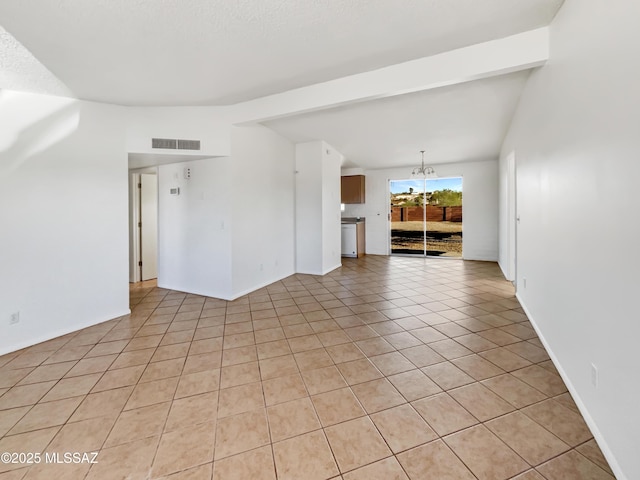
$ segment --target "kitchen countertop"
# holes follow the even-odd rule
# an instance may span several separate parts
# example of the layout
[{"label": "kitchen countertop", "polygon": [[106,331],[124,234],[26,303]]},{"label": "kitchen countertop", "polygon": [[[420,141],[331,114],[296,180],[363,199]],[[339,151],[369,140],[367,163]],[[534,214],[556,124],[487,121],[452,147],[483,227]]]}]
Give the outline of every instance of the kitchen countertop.
[{"label": "kitchen countertop", "polygon": [[342,217],[341,219],[341,223],[344,224],[355,224],[362,223],[366,222],[364,217]]}]

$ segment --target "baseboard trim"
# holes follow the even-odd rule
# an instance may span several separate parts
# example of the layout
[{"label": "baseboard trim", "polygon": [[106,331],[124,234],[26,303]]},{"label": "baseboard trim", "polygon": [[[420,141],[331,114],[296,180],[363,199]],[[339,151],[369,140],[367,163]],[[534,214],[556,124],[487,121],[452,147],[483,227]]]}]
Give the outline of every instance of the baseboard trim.
[{"label": "baseboard trim", "polygon": [[499,260],[497,263],[505,279],[513,283],[513,281],[509,279],[509,276],[503,267],[502,263]]},{"label": "baseboard trim", "polygon": [[178,285],[174,285],[162,282],[159,280],[157,284],[158,288],[180,292],[190,294],[203,296],[220,299],[227,300],[234,300],[227,293],[221,294],[223,293],[216,292],[206,291],[198,289],[193,289],[189,287],[185,287]]},{"label": "baseboard trim", "polygon": [[128,309],[122,313],[111,316],[111,315],[107,318],[92,321],[76,325],[70,328],[65,328],[57,330],[53,333],[49,333],[36,338],[36,339],[14,345],[9,347],[0,348],[0,355],[3,355],[31,347],[36,345],[80,330],[98,325],[105,322],[113,320],[122,316],[130,314],[132,310]]},{"label": "baseboard trim", "polygon": [[498,259],[492,255],[486,256],[481,255],[477,256],[468,256],[463,252],[462,256],[462,260],[475,261],[496,262],[497,264],[498,260]]},{"label": "baseboard trim", "polygon": [[225,298],[225,300],[232,301],[243,296],[251,293],[257,290],[265,287],[274,283],[282,280],[294,274],[294,272],[290,272],[270,280],[251,287],[238,293],[233,293],[230,298]]},{"label": "baseboard trim", "polygon": [[336,264],[336,265],[324,270],[325,271],[321,274],[324,275],[325,275],[337,269],[342,267],[342,263],[341,263]]},{"label": "baseboard trim", "polygon": [[595,421],[584,404],[569,377],[561,366],[557,357],[551,348],[523,300],[520,294],[516,293],[516,297],[518,300],[553,363],[568,389],[574,401],[607,461],[617,480],[628,480],[622,471],[616,459],[599,429]]},{"label": "baseboard trim", "polygon": [[299,270],[295,272],[296,274],[311,275],[322,276],[327,274],[338,268],[342,267],[342,263],[340,263],[336,265],[324,270],[314,271],[316,270],[310,271],[303,271]]}]

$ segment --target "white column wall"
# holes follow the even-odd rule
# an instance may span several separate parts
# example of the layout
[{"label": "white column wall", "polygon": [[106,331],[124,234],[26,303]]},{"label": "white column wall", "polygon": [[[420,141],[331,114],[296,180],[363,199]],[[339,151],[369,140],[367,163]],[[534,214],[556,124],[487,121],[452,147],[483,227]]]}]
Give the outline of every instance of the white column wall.
[{"label": "white column wall", "polygon": [[222,180],[230,184],[231,191],[229,199],[233,221],[232,240],[232,258],[233,298],[240,296],[281,279],[294,273],[294,174],[295,152],[293,144],[268,128],[261,126],[233,127],[231,135],[231,176]]},{"label": "white column wall", "polygon": [[340,166],[342,155],[322,140],[296,144],[295,204],[296,226],[296,272],[319,275],[325,274],[341,265],[340,192]]},{"label": "white column wall", "polygon": [[295,243],[296,273],[321,274],[323,269],[323,241],[322,230],[323,220],[322,187],[322,141],[295,144]]},{"label": "white column wall", "polygon": [[341,189],[340,168],[344,157],[325,142],[322,142],[322,223],[322,272],[327,273],[341,266],[341,212],[340,208],[341,202]]}]

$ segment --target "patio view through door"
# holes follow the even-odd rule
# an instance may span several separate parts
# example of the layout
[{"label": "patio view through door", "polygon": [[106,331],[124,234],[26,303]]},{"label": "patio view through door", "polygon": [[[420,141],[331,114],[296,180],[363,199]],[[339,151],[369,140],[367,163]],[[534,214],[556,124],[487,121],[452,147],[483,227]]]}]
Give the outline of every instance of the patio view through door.
[{"label": "patio view through door", "polygon": [[391,206],[390,223],[391,229],[390,233],[391,253],[417,256],[462,257],[462,177],[436,178],[401,180],[390,180],[390,200]]}]

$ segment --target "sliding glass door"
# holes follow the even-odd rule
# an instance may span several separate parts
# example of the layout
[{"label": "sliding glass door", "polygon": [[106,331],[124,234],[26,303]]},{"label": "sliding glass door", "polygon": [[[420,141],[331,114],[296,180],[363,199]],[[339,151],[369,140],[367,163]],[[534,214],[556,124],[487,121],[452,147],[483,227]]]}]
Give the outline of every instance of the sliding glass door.
[{"label": "sliding glass door", "polygon": [[390,242],[392,254],[424,256],[455,257],[462,257],[462,177],[436,178],[401,180],[391,180],[389,184],[391,205],[390,218]]}]

